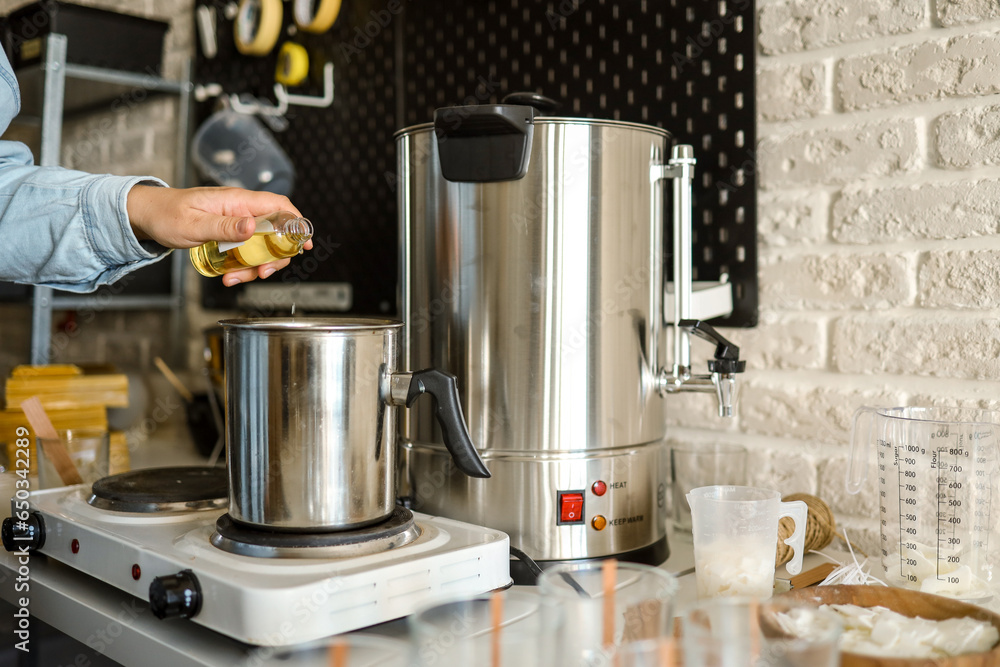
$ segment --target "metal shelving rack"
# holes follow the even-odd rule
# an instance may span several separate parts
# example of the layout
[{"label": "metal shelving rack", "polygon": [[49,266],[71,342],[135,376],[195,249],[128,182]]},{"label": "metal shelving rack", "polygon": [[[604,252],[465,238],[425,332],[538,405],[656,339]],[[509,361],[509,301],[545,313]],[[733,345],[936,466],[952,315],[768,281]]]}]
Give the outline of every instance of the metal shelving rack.
[{"label": "metal shelving rack", "polygon": [[[101,107],[128,91],[138,89],[150,92],[178,95],[180,101],[175,185],[182,188],[188,181],[188,134],[191,112],[191,82],[189,62],[181,80],[175,81],[152,75],[67,63],[67,36],[54,33],[46,36],[43,63],[18,69],[16,73],[22,92],[23,111],[14,122],[36,122],[40,127],[40,146],[38,165],[59,166],[64,114]],[[168,295],[72,295],[45,287],[33,287],[30,363],[47,364],[50,356],[52,313],[56,309],[169,309],[171,313],[170,333],[174,359],[181,358],[185,324],[183,306],[185,252],[171,255],[171,287]],[[34,100],[41,100],[37,115],[31,113]]]}]

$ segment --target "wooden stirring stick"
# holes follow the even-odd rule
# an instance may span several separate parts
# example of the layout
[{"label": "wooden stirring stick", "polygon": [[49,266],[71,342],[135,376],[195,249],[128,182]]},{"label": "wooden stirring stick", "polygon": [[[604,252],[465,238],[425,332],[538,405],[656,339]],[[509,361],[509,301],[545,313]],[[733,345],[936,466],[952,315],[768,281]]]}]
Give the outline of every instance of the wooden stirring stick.
[{"label": "wooden stirring stick", "polygon": [[617,581],[617,559],[607,559],[602,566],[602,585],[604,602],[603,606],[602,631],[602,644],[605,654],[611,654],[611,667],[620,667],[620,657],[617,653],[614,640],[615,618],[615,592]]},{"label": "wooden stirring stick", "polygon": [[44,452],[55,468],[64,485],[70,485],[81,484],[83,481],[65,446],[37,396],[33,396],[22,401],[20,406],[43,448]]},{"label": "wooden stirring stick", "polygon": [[617,581],[617,560],[609,559],[603,562],[602,571],[602,583],[604,603],[603,610],[603,623],[602,644],[605,649],[611,648],[614,643],[615,611],[615,589]]},{"label": "wooden stirring stick", "polygon": [[791,577],[789,581],[793,589],[799,589],[815,585],[821,582],[841,565],[833,563],[824,563],[811,569]]},{"label": "wooden stirring stick", "polygon": [[750,645],[749,648],[751,664],[755,664],[760,657],[761,651],[760,607],[759,602],[755,599],[749,601],[749,607],[748,611],[749,615],[748,624]]},{"label": "wooden stirring stick", "polygon": [[665,637],[660,639],[658,650],[658,665],[661,667],[676,667],[676,648],[674,638]]},{"label": "wooden stirring stick", "polygon": [[188,403],[192,403],[194,399],[193,395],[178,377],[160,357],[154,357],[154,363],[168,381],[182,397]]},{"label": "wooden stirring stick", "polygon": [[337,641],[330,645],[328,654],[330,667],[347,667],[348,651],[349,648],[346,642]]},{"label": "wooden stirring stick", "polygon": [[503,615],[503,599],[501,593],[498,591],[492,594],[490,602],[491,610],[492,631],[491,640],[491,667],[501,667],[501,635]]}]

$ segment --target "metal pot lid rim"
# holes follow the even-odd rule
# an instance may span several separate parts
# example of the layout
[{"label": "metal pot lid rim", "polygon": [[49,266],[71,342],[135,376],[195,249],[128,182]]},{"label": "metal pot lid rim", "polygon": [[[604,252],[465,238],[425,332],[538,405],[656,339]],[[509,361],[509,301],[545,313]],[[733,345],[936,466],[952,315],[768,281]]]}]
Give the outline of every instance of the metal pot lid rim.
[{"label": "metal pot lid rim", "polygon": [[[672,136],[668,130],[650,125],[626,121],[602,119],[549,116],[536,116],[532,122],[533,125],[547,124],[561,125],[572,124],[595,125],[617,127],[651,132],[666,137]],[[431,130],[435,127],[433,121],[407,127],[394,132],[393,138],[397,139],[405,135],[427,130]]]},{"label": "metal pot lid rim", "polygon": [[380,318],[320,318],[285,317],[281,318],[256,318],[219,320],[219,325],[228,328],[264,330],[276,330],[284,332],[293,331],[355,331],[398,328],[404,326],[400,320]]}]

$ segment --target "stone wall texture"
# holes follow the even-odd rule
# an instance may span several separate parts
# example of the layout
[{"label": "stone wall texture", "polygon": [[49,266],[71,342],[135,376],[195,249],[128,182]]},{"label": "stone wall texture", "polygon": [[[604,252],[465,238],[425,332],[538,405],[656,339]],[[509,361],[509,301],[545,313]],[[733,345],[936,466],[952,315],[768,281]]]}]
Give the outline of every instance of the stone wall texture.
[{"label": "stone wall texture", "polygon": [[[60,159],[60,165],[92,173],[155,176],[174,186],[186,185],[176,182],[178,151],[178,100],[176,96],[151,94],[140,87],[125,89],[106,105],[64,117]],[[52,363],[114,363],[125,372],[146,373],[153,369],[152,360],[155,355],[170,359],[173,343],[164,333],[168,328],[169,315],[166,310],[124,311],[102,306],[89,311],[56,311],[53,316]],[[71,0],[75,3],[168,22],[163,55],[163,76],[174,80],[180,79],[194,54],[193,0]],[[30,346],[30,306],[22,304],[0,304],[0,377],[6,377],[11,366],[28,361]],[[13,125],[3,138],[25,142],[38,156],[39,136],[37,125]],[[0,0],[0,16],[27,4],[28,0]],[[190,299],[188,308],[196,308],[197,299]],[[193,333],[200,340],[200,331]]]},{"label": "stone wall texture", "polygon": [[755,330],[728,330],[748,361],[739,408],[731,424],[715,416],[712,401],[686,398],[671,405],[672,441],[741,443],[751,451],[749,480],[787,492],[812,491],[827,500],[853,541],[870,554],[878,549],[878,491],[872,480],[855,496],[844,489],[851,456],[851,416],[860,406],[925,405],[1000,407],[1000,31],[1000,4],[992,0],[847,0],[837,3],[757,0],[758,48],[757,72],[761,325]]}]

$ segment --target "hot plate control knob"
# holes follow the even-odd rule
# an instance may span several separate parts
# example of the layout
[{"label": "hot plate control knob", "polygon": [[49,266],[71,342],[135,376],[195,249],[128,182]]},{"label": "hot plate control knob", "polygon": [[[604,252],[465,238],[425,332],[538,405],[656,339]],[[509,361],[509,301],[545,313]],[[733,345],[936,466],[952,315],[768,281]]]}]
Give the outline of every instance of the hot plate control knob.
[{"label": "hot plate control knob", "polygon": [[45,526],[41,515],[36,512],[31,512],[24,521],[13,517],[5,518],[0,529],[0,538],[5,549],[10,552],[21,551],[34,552],[43,547],[45,542]]},{"label": "hot plate control knob", "polygon": [[152,612],[158,619],[175,618],[192,618],[200,611],[202,600],[201,588],[197,578],[191,570],[185,570],[176,574],[157,577],[152,580],[149,590],[149,599]]}]

